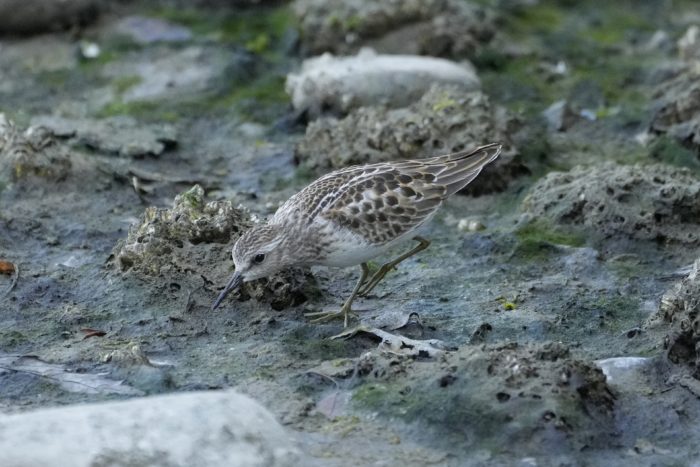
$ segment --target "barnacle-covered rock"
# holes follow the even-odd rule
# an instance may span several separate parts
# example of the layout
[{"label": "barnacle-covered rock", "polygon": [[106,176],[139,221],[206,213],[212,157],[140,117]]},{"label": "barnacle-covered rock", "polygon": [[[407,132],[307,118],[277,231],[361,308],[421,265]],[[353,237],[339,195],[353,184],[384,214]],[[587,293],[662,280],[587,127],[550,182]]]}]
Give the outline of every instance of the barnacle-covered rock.
[{"label": "barnacle-covered rock", "polygon": [[364,164],[402,159],[419,158],[450,153],[493,142],[501,142],[504,146],[502,154],[494,163],[487,167],[477,179],[467,187],[466,192],[477,194],[503,190],[514,177],[528,171],[517,158],[518,152],[509,137],[518,123],[503,108],[491,104],[487,96],[479,91],[467,92],[456,86],[443,86],[435,85],[419,101],[405,108],[391,109],[384,107],[363,107],[341,120],[330,118],[322,118],[311,123],[295,151],[296,161],[318,174],[355,164]]},{"label": "barnacle-covered rock", "polygon": [[536,216],[548,218],[556,223],[583,226],[605,237],[624,236],[637,239],[696,244],[700,242],[700,181],[687,170],[658,164],[643,166],[628,166],[611,163],[606,163],[591,167],[576,167],[567,172],[551,172],[534,185],[522,204],[523,210]]},{"label": "barnacle-covered rock", "polygon": [[234,207],[230,201],[214,201],[205,203],[203,188],[197,184],[193,188],[177,196],[172,209],[150,207],[146,209],[139,223],[130,229],[127,239],[116,247],[116,256],[119,266],[123,271],[133,267],[148,275],[158,275],[163,267],[173,265],[181,260],[186,264],[194,246],[201,243],[214,243],[225,244],[237,238],[251,224],[247,212]]},{"label": "barnacle-covered rock", "polygon": [[666,134],[672,137],[682,144],[693,149],[700,155],[700,69],[696,66],[692,66],[672,79],[661,84],[655,95],[654,113],[649,130],[654,134]]},{"label": "barnacle-covered rock", "polygon": [[405,53],[437,56],[464,57],[474,55],[484,43],[488,43],[496,33],[491,11],[466,1],[454,0],[419,0],[378,2],[374,0],[297,0],[292,6],[299,20],[301,32],[302,48],[310,55],[326,52],[345,54],[354,52],[364,45],[370,45],[385,53]]},{"label": "barnacle-covered rock", "polygon": [[[177,196],[171,209],[150,207],[146,209],[139,222],[130,228],[127,238],[116,245],[113,253],[119,269],[123,272],[131,270],[144,276],[163,276],[176,283],[186,281],[191,277],[205,277],[216,284],[226,285],[231,273],[231,248],[243,231],[252,226],[254,221],[246,210],[236,207],[229,200],[205,202],[202,186],[196,185],[189,190]],[[278,273],[268,278],[244,284],[240,293],[243,298],[252,298],[267,303],[278,310],[301,303],[307,299],[302,290],[307,282],[308,274],[298,268]]]},{"label": "barnacle-covered rock", "polygon": [[68,174],[72,166],[68,150],[54,139],[48,130],[40,126],[32,126],[23,131],[19,130],[12,121],[8,119],[4,114],[0,113],[0,180],[7,182],[17,181],[30,176],[37,176],[56,181],[65,178]]},{"label": "barnacle-covered rock", "polygon": [[666,337],[664,343],[669,360],[674,363],[690,367],[695,378],[700,380],[700,258],[694,264],[689,274],[663,295],[659,309],[659,318],[670,325],[671,330]]}]

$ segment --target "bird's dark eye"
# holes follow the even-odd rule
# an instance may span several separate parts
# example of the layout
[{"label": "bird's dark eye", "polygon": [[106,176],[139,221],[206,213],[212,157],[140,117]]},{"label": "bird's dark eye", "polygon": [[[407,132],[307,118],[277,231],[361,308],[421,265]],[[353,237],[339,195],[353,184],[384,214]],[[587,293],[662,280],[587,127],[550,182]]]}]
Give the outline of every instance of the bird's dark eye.
[{"label": "bird's dark eye", "polygon": [[256,254],[253,259],[253,262],[257,264],[259,264],[263,262],[265,258],[265,255],[263,254]]}]

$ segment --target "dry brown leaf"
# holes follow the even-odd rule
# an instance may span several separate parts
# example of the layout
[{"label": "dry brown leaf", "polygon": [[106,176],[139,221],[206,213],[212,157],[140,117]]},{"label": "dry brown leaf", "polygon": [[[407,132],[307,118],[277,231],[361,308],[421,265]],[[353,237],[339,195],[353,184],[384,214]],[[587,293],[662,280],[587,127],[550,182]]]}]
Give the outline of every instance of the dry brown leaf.
[{"label": "dry brown leaf", "polygon": [[14,263],[8,261],[2,260],[0,260],[0,274],[12,275],[14,273],[16,269]]}]

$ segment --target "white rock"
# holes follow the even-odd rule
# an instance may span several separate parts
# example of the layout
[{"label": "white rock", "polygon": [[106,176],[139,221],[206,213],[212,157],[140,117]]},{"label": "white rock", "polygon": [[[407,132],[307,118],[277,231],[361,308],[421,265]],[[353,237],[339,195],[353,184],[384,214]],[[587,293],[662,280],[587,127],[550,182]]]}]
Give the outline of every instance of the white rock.
[{"label": "white rock", "polygon": [[576,117],[569,104],[566,100],[560,100],[555,102],[542,112],[542,114],[546,121],[549,130],[553,132],[558,131],[565,131],[572,126],[576,118]]},{"label": "white rock", "polygon": [[638,357],[616,357],[599,360],[595,362],[601,369],[605,375],[608,383],[621,383],[617,380],[624,380],[628,378],[638,370],[648,365],[652,361],[650,358]]},{"label": "white rock", "polygon": [[685,60],[694,59],[700,59],[700,53],[698,49],[700,45],[700,27],[697,25],[692,25],[687,30],[683,36],[677,42],[680,57]]},{"label": "white rock", "polygon": [[390,107],[400,107],[408,105],[418,99],[435,83],[456,84],[464,87],[466,92],[480,89],[480,82],[472,66],[467,62],[462,64],[439,58],[408,55],[378,55],[370,49],[363,49],[356,56],[344,57],[337,57],[327,54],[305,60],[299,73],[287,75],[286,90],[291,97],[292,103],[296,111],[307,111],[310,118],[314,118],[326,111],[344,114],[355,108],[362,106],[384,104]]},{"label": "white rock", "polygon": [[267,410],[252,399],[232,391],[216,392],[197,392],[133,399],[126,401],[79,405],[37,410],[32,412],[0,416],[0,465],[7,467],[31,466],[36,467],[72,466],[77,467],[103,465],[208,467],[213,466],[254,467],[261,466],[293,466],[304,465],[297,450],[284,430]]}]

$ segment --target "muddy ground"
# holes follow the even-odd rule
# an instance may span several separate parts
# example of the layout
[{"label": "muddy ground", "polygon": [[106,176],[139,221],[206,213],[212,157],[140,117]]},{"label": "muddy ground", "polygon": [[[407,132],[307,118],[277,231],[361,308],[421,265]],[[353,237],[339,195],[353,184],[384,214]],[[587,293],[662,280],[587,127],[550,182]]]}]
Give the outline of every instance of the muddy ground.
[{"label": "muddy ground", "polygon": [[[315,465],[630,465],[693,465],[700,457],[700,394],[695,260],[700,256],[700,103],[697,90],[699,5],[690,1],[651,0],[611,2],[534,1],[476,1],[467,12],[452,2],[422,2],[437,8],[382,15],[338,9],[327,30],[312,21],[320,2],[186,6],[170,2],[98,4],[99,18],[79,18],[58,31],[16,30],[0,39],[0,239],[0,274],[0,408],[9,414],[42,407],[199,389],[236,388],[270,408]],[[416,157],[453,149],[448,130],[468,132],[464,125],[440,127],[440,116],[469,113],[470,101],[451,97],[414,104],[399,112],[369,107],[319,121],[292,106],[283,82],[309,56],[326,51],[352,55],[364,44],[383,52],[416,53],[472,61],[490,107],[477,115],[489,121],[482,139],[507,138],[509,161],[484,172],[485,184],[451,199],[424,232],[433,245],[404,263],[367,298],[357,301],[364,330],[381,329],[413,340],[395,349],[380,343],[379,330],[333,340],[343,323],[311,324],[304,314],[340,305],[353,286],[359,270],[295,270],[250,286],[213,312],[209,307],[233,270],[228,251],[242,230],[273,213],[278,204],[326,170],[366,155],[349,131],[359,117],[399,125],[414,114],[435,118],[420,129],[447,142],[445,147],[430,149],[426,139],[411,143]],[[449,18],[476,14],[482,19],[468,27],[470,41],[456,41]],[[402,50],[405,34],[426,39]],[[329,140],[342,158],[325,161]],[[377,151],[397,158],[412,149]],[[446,19],[434,12],[456,7]]]}]

